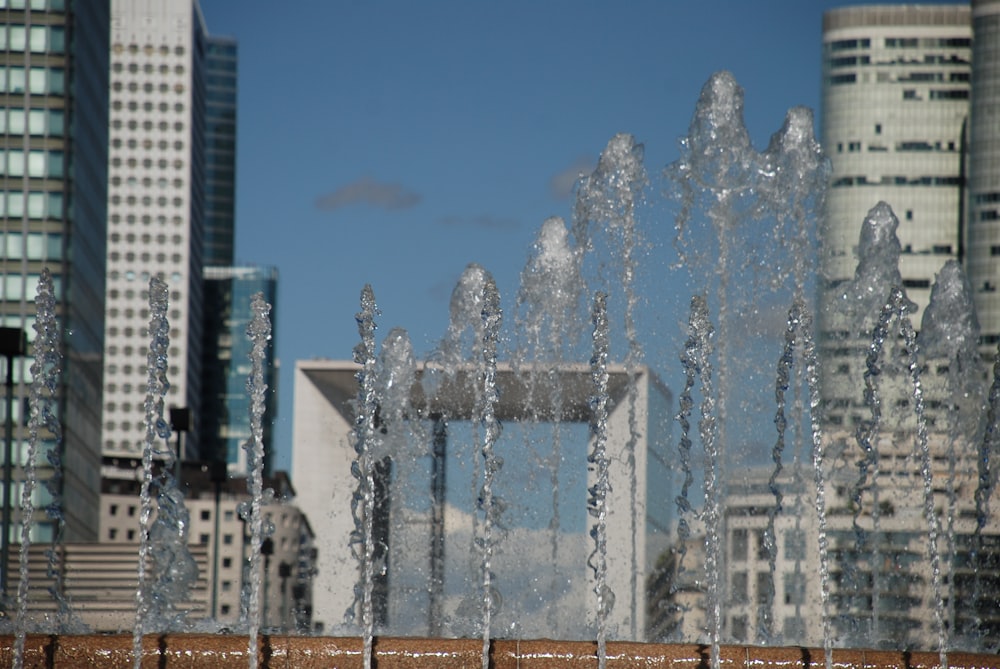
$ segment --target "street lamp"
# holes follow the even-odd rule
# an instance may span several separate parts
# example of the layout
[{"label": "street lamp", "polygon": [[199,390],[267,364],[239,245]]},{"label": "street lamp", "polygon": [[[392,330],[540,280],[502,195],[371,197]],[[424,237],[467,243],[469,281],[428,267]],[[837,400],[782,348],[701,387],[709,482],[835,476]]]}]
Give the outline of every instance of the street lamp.
[{"label": "street lamp", "polygon": [[262,619],[264,627],[269,627],[269,573],[271,557],[274,552],[274,543],[272,538],[268,537],[261,542],[260,553],[264,558],[263,581],[263,608]]},{"label": "street lamp", "polygon": [[13,500],[11,496],[13,448],[13,398],[14,392],[13,361],[15,356],[23,356],[27,349],[26,334],[22,328],[0,327],[0,353],[6,360],[6,430],[5,439],[4,482],[2,524],[2,537],[0,537],[0,550],[2,562],[0,566],[0,593],[2,593],[4,608],[7,602],[10,542]]},{"label": "street lamp", "polygon": [[279,564],[279,576],[281,579],[281,609],[279,622],[280,624],[280,630],[283,634],[288,631],[288,627],[287,623],[288,613],[287,584],[288,579],[292,574],[292,565],[283,560]]},{"label": "street lamp", "polygon": [[222,486],[227,481],[227,462],[223,460],[215,460],[209,464],[210,479],[215,489],[215,500],[213,544],[212,585],[212,618],[218,620],[219,560],[220,509],[221,492]]}]

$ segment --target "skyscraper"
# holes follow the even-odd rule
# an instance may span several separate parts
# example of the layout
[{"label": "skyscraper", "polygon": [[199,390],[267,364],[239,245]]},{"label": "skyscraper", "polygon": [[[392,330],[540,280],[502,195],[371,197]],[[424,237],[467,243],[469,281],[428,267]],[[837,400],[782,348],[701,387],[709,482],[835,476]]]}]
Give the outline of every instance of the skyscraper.
[{"label": "skyscraper", "polygon": [[237,42],[229,37],[210,36],[206,41],[206,179],[205,200],[206,206],[204,256],[204,266],[232,266],[234,259],[237,87]]},{"label": "skyscraper", "polygon": [[[250,398],[246,387],[251,365],[249,356],[252,344],[245,332],[252,318],[251,301],[254,294],[262,293],[267,304],[275,305],[277,289],[277,270],[270,267],[205,267],[205,359],[203,365],[204,381],[203,418],[200,424],[203,456],[207,459],[226,461],[230,475],[245,475],[247,471],[246,451],[242,447],[250,438]],[[272,324],[272,335],[267,348],[263,380],[268,388],[265,398],[265,418],[263,425],[264,468],[267,475],[271,473],[273,460],[272,425],[275,419],[278,367],[274,357],[275,329]],[[271,322],[276,322],[273,309],[270,314]]]},{"label": "skyscraper", "polygon": [[[76,5],[62,0],[7,0],[0,11],[0,82],[4,103],[0,113],[0,217],[3,235],[0,266],[3,290],[2,326],[24,329],[33,340],[36,288],[43,268],[52,272],[57,300],[57,316],[63,327],[64,372],[58,390],[65,470],[62,489],[67,541],[94,540],[98,523],[100,406],[103,341],[108,87],[108,2],[88,2],[85,11],[75,11]],[[22,466],[28,437],[24,424],[32,358],[15,358],[14,465]],[[54,529],[39,512],[33,535],[35,541],[51,540]],[[41,434],[40,479],[49,477],[44,450],[54,446],[53,434]],[[44,487],[37,487],[36,509],[49,502]],[[16,514],[11,533],[20,538]]]},{"label": "skyscraper", "polygon": [[997,129],[1000,112],[1000,3],[993,0],[973,0],[972,5],[973,47],[973,67],[969,128],[969,147],[968,216],[967,220],[968,252],[967,265],[981,329],[981,341],[984,351],[995,351],[1000,340],[1000,297],[997,291],[1000,286],[1000,133]]},{"label": "skyscraper", "polygon": [[[919,331],[932,287],[948,261],[963,261],[984,328],[980,342],[996,342],[1000,311],[995,295],[995,262],[990,245],[1000,246],[990,193],[1000,190],[989,168],[991,103],[996,95],[987,83],[999,69],[982,59],[1000,45],[986,26],[986,2],[978,6],[983,42],[973,38],[973,12],[968,5],[873,5],[835,9],[824,15],[823,52],[822,141],[834,167],[824,213],[820,305],[820,339],[827,467],[825,500],[830,553],[831,612],[838,637],[856,643],[896,643],[921,645],[935,633],[936,577],[953,588],[947,628],[989,646],[997,634],[995,591],[978,585],[980,577],[994,583],[996,521],[978,525],[982,491],[979,426],[983,367],[958,357],[959,341],[948,341],[949,354],[929,353],[909,367],[913,350],[934,351],[927,336],[918,338],[915,347],[905,347],[894,319],[880,336],[874,324],[893,284],[899,282],[916,307],[905,315]],[[863,223],[868,234],[890,243],[893,226],[900,246],[885,242],[882,253],[864,254],[880,278],[846,290],[859,262],[859,230]],[[937,542],[933,527],[948,527],[949,540]],[[849,303],[866,304],[865,313],[855,313]],[[970,98],[976,100],[969,137]],[[898,221],[889,216],[881,201],[891,206]],[[956,417],[972,414],[966,425]],[[953,321],[948,333],[960,334]],[[956,392],[953,378],[965,385]]]},{"label": "skyscraper", "polygon": [[963,256],[962,209],[964,203],[962,137],[968,111],[972,50],[969,6],[956,5],[877,5],[840,8],[825,13],[823,26],[822,143],[832,163],[832,177],[824,213],[822,269],[824,282],[820,300],[820,327],[824,333],[823,350],[825,418],[830,426],[852,432],[865,413],[857,383],[864,371],[864,356],[838,305],[844,284],[854,277],[860,228],[869,210],[881,200],[890,204],[899,220],[898,235],[902,248],[899,268],[908,297],[918,305],[918,311],[909,315],[918,328],[936,274],[947,260]]},{"label": "skyscraper", "polygon": [[[206,43],[206,203],[204,261],[204,323],[202,409],[199,427],[203,458],[225,460],[232,475],[246,474],[246,453],[242,447],[250,437],[250,401],[245,387],[250,368],[249,353],[251,346],[245,331],[252,317],[251,297],[260,291],[268,304],[274,306],[277,295],[277,269],[269,267],[234,266],[237,85],[237,43],[229,37],[210,37]],[[273,454],[272,429],[276,408],[277,363],[274,357],[275,338],[272,334],[265,361],[265,381],[267,388],[264,427],[265,470],[270,474]],[[273,324],[275,314],[273,310],[270,315]]]},{"label": "skyscraper", "polygon": [[[113,0],[111,8],[111,89],[107,272],[107,301],[105,347],[103,454],[115,456],[135,456],[141,452],[145,432],[143,402],[147,380],[148,322],[148,286],[151,276],[164,280],[170,287],[168,318],[170,333],[167,406],[188,408],[197,422],[201,395],[202,289],[205,162],[205,96],[204,73],[206,28],[197,2],[190,0]],[[198,455],[197,430],[191,430],[186,441],[188,458]]]}]

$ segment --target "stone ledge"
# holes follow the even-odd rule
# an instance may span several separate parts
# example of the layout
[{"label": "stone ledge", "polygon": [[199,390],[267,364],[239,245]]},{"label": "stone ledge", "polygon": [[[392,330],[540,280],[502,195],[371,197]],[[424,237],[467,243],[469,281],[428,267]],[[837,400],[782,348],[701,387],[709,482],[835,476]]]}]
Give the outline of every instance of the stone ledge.
[{"label": "stone ledge", "polygon": [[[152,669],[241,669],[248,666],[248,637],[235,635],[169,634],[144,636],[142,667]],[[132,635],[29,635],[25,641],[25,669],[62,669],[88,667],[132,669]],[[263,669],[362,668],[362,641],[355,637],[320,637],[263,635],[258,638],[259,666]],[[375,669],[481,669],[482,640],[381,637],[374,640]],[[545,640],[494,640],[491,645],[491,668],[498,669],[596,669],[596,642]],[[608,669],[708,669],[711,650],[705,645],[607,642]],[[721,646],[722,669],[825,669],[824,654],[820,648]],[[939,666],[939,654],[846,649],[833,651],[833,662],[835,669],[932,669]],[[1000,656],[957,652],[948,653],[949,667],[956,669],[1000,669]],[[0,639],[0,668],[12,666],[14,637],[3,635]]]}]

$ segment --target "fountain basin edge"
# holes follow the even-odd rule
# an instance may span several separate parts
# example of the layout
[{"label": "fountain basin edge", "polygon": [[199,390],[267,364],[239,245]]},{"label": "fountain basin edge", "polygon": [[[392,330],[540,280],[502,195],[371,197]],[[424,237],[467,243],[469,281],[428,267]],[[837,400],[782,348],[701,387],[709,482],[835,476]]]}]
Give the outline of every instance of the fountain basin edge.
[{"label": "fountain basin edge", "polygon": [[[248,666],[248,637],[218,634],[165,634],[144,636],[142,668],[154,669],[243,668]],[[76,667],[133,668],[132,635],[114,634],[110,635],[27,635],[23,667],[48,669]],[[477,669],[482,667],[482,641],[478,639],[447,639],[404,637],[376,637],[374,644],[374,663],[377,669]],[[274,669],[280,667],[362,669],[362,639],[353,637],[316,637],[285,635],[263,635],[258,639],[260,667]],[[493,640],[490,666],[494,669],[596,668],[596,642],[541,640]],[[662,667],[700,669],[710,667],[710,648],[704,645],[607,642],[608,667],[619,669]],[[825,667],[823,649],[726,645],[721,647],[721,665],[727,669],[808,669]],[[843,669],[930,669],[941,665],[937,652],[880,651],[859,649],[834,649],[832,666]],[[960,669],[1000,669],[1000,655],[954,652],[948,654],[948,666]],[[0,636],[0,668],[13,666],[14,636]]]}]

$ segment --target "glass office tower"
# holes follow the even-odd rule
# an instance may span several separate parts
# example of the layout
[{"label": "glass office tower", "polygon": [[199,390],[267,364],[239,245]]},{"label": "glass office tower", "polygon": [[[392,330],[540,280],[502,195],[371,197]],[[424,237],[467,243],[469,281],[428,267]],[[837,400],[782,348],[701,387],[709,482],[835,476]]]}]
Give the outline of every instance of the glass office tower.
[{"label": "glass office tower", "polygon": [[[3,327],[24,328],[29,341],[28,356],[14,358],[14,480],[19,482],[27,450],[26,405],[30,385],[31,343],[34,339],[36,289],[43,269],[51,271],[57,299],[57,317],[63,329],[63,372],[58,388],[58,411],[62,426],[63,491],[67,541],[96,540],[100,483],[100,407],[104,317],[109,24],[108,1],[94,0],[83,4],[65,0],[0,0],[0,222],[3,238],[0,247],[0,279],[3,291],[0,312]],[[39,479],[52,477],[45,451],[57,446],[54,434],[40,434]],[[51,540],[55,529],[42,511],[37,512],[33,540]],[[20,541],[19,516],[20,484],[15,484],[11,540]],[[45,486],[37,486],[35,490],[35,507],[42,509],[51,499]]]}]

